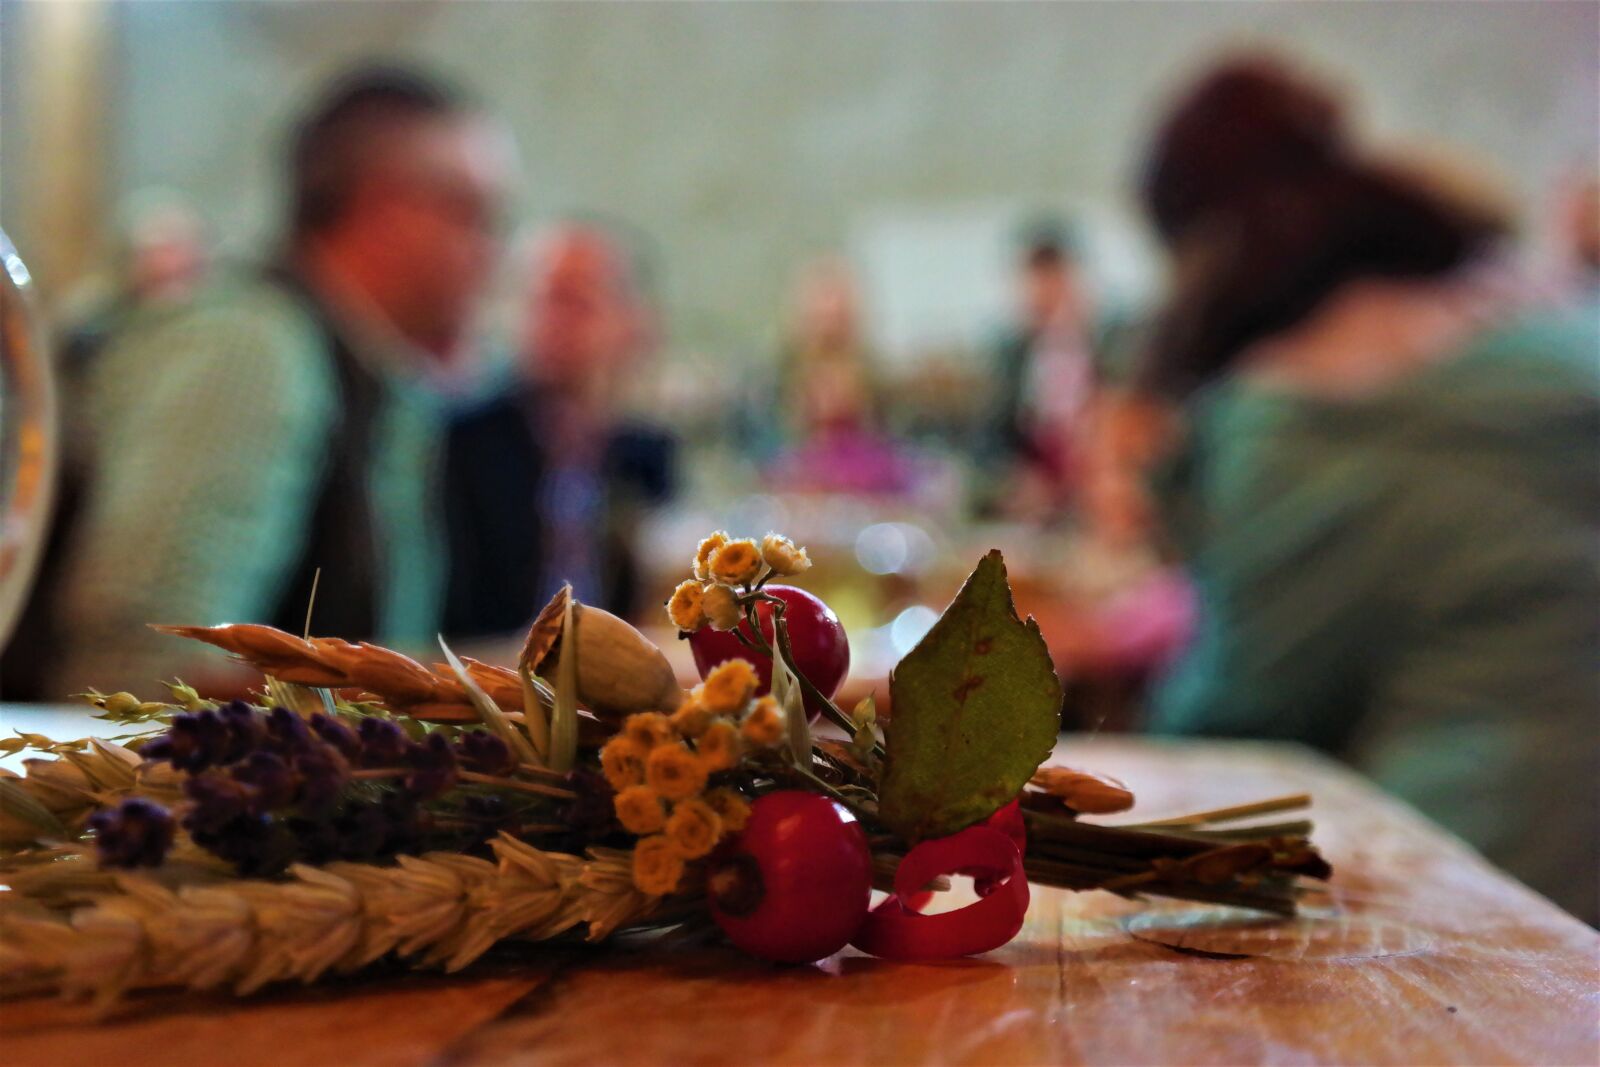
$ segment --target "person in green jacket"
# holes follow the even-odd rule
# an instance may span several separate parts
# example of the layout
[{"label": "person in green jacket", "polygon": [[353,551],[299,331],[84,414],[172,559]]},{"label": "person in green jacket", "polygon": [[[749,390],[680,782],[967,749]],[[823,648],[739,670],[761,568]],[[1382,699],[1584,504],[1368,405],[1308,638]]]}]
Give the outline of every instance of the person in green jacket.
[{"label": "person in green jacket", "polygon": [[285,159],[290,196],[282,244],[266,265],[224,275],[177,313],[132,321],[95,361],[78,417],[94,427],[79,513],[62,533],[60,578],[38,590],[42,653],[30,662],[5,664],[5,697],[59,700],[93,686],[158,696],[176,675],[210,695],[237,696],[256,678],[216,653],[149,630],[147,623],[267,623],[298,632],[310,622],[320,634],[425,650],[438,634],[445,583],[444,530],[435,487],[451,370],[467,352],[468,331],[493,274],[511,161],[503,135],[481,109],[432,77],[403,67],[359,67],[333,79],[296,127]]},{"label": "person in green jacket", "polygon": [[1162,529],[1187,563],[1201,604],[1197,634],[1152,696],[1148,726],[1157,733],[1298,740],[1339,756],[1571,911],[1594,923],[1600,850],[1600,416],[1600,322],[1593,309],[1537,309],[1520,300],[1496,263],[1506,215],[1483,197],[1357,151],[1337,100],[1274,62],[1251,59],[1219,68],[1183,99],[1158,136],[1145,177],[1143,198],[1176,263],[1174,292],[1145,355],[1137,398],[1124,405],[1118,457],[1102,460],[1103,472],[1155,466]]}]

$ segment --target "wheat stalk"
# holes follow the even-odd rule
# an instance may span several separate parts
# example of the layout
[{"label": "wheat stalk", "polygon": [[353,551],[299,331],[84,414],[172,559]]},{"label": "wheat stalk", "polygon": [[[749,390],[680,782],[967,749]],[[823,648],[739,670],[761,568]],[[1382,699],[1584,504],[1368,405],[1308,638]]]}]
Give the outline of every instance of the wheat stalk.
[{"label": "wheat stalk", "polygon": [[[278,681],[319,688],[354,690],[394,711],[416,719],[439,723],[479,722],[482,716],[448,663],[429,668],[402,653],[365,642],[355,643],[333,638],[301,638],[269,626],[254,624],[230,624],[211,627],[159,625],[152,627],[161,632],[204,642],[227,651]],[[519,721],[526,709],[523,681],[517,671],[462,656],[466,672],[500,709]],[[578,715],[580,743],[588,745],[602,744],[612,731],[585,711]],[[538,697],[549,704],[547,693]]]},{"label": "wheat stalk", "polygon": [[[438,722],[476,721],[479,717],[461,683],[447,667],[431,669],[401,653],[365,642],[354,643],[334,638],[301,638],[269,626],[254,624],[233,624],[211,627],[157,625],[159,632],[199,640],[229,652],[279,681],[327,689],[358,689],[395,710],[419,719]],[[523,707],[523,690],[517,672],[468,660],[468,672],[500,707],[520,711]]]},{"label": "wheat stalk", "polygon": [[[504,834],[492,844],[495,862],[448,852],[401,858],[394,867],[349,863],[292,867],[288,881],[229,879],[172,888],[150,875],[100,872],[86,852],[27,869],[29,877],[0,876],[13,890],[0,897],[0,998],[50,992],[90,998],[104,1009],[130,990],[155,987],[207,990],[227,988],[242,996],[284,980],[311,983],[327,973],[351,973],[392,954],[420,966],[459,971],[503,939],[546,940],[586,923],[591,942],[652,917],[662,900],[635,891],[629,876],[631,852],[593,848],[586,858],[542,851]],[[60,886],[100,885],[89,905],[67,910],[49,908],[46,901],[83,897]],[[108,890],[95,876],[111,878]]]},{"label": "wheat stalk", "polygon": [[53,743],[40,736],[32,747],[55,753],[58,759],[26,759],[22,776],[0,768],[0,851],[30,847],[41,841],[56,841],[77,836],[91,812],[126,795],[145,795],[169,805],[180,799],[182,774],[165,763],[150,763],[128,748],[96,738],[85,739],[82,752],[71,747],[71,743]]}]

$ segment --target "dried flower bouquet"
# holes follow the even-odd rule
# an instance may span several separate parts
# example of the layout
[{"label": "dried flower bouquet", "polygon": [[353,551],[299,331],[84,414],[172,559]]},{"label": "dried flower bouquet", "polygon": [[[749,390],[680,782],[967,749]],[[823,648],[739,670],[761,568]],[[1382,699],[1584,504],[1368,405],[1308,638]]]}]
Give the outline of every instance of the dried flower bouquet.
[{"label": "dried flower bouquet", "polygon": [[[454,657],[432,668],[388,649],[246,625],[162,629],[213,644],[260,668],[268,679],[257,700],[215,703],[177,682],[167,702],[142,702],[126,693],[86,694],[127,736],[60,743],[29,734],[0,742],[6,751],[39,750],[22,775],[0,775],[0,995],[55,991],[110,1003],[128,990],[154,986],[251,992],[271,983],[352,972],[386,956],[455,971],[501,940],[606,936],[652,926],[714,931],[762,958],[816,960],[846,946],[909,961],[991,951],[1018,933],[1032,884],[1190,899],[1292,915],[1305,878],[1329,877],[1304,821],[1252,822],[1309,804],[1299,795],[1144,825],[1105,826],[1082,818],[1126,811],[1135,799],[1121,783],[1087,772],[1043,765],[1056,741],[1061,690],[1036,624],[1017,618],[999,552],[986,556],[936,625],[891,675],[893,721],[880,723],[870,697],[846,713],[832,700],[848,666],[848,640],[830,611],[807,592],[775,583],[809,568],[807,552],[775,533],[758,542],[717,533],[703,541],[666,608],[701,665],[703,682],[685,694],[661,651],[630,625],[563,592],[538,616],[514,670]],[[973,877],[979,900],[955,911],[926,913],[927,899],[957,873]],[[842,733],[814,737],[816,716]],[[890,895],[873,908],[874,885]]]}]

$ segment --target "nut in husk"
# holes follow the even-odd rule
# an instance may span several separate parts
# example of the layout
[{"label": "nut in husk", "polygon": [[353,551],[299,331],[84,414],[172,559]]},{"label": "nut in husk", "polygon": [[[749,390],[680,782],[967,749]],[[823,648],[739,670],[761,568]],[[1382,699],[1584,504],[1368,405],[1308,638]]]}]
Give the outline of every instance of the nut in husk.
[{"label": "nut in husk", "polygon": [[[685,696],[665,655],[636,628],[614,615],[599,608],[574,602],[573,628],[577,659],[577,698],[580,703],[601,718],[614,723],[631,714],[643,711],[673,711]],[[562,620],[571,592],[570,585],[558,592],[533,623],[519,662],[535,674],[553,678],[562,656],[568,653],[562,640]]]}]

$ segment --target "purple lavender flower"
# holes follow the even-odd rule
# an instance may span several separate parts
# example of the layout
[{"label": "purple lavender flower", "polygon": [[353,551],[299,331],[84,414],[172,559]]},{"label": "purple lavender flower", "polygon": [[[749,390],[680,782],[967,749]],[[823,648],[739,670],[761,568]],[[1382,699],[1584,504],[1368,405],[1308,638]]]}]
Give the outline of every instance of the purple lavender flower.
[{"label": "purple lavender flower", "polygon": [[567,786],[577,794],[563,812],[562,820],[580,835],[600,837],[614,827],[614,791],[601,773],[585,768],[571,771],[567,778]]},{"label": "purple lavender flower", "polygon": [[206,711],[183,713],[175,716],[165,736],[166,744],[159,747],[156,754],[149,753],[150,743],[145,746],[146,758],[165,758],[178,769],[193,773],[223,762],[227,755],[231,740],[229,730],[215,711]]},{"label": "purple lavender flower", "polygon": [[504,775],[513,769],[517,762],[509,747],[502,738],[486,730],[466,730],[459,736],[459,755],[463,764],[488,775]]},{"label": "purple lavender flower", "polygon": [[95,832],[99,861],[103,866],[130,868],[142,866],[159,866],[171,846],[174,836],[174,822],[170,813],[160,805],[143,797],[130,797],[122,800],[116,808],[98,811],[89,818],[88,827]]},{"label": "purple lavender flower", "polygon": [[294,839],[271,816],[245,814],[214,830],[191,834],[197,844],[232,864],[244,875],[271,874],[281,870],[294,858]]},{"label": "purple lavender flower", "polygon": [[311,745],[312,739],[306,720],[287,708],[279,706],[272,709],[267,715],[267,743],[275,751],[284,756],[292,756]]},{"label": "purple lavender flower", "polygon": [[368,859],[400,852],[414,853],[419,851],[421,824],[420,814],[414,802],[402,794],[390,793],[376,801],[363,800],[347,804],[329,824],[337,834],[336,856],[347,859]]},{"label": "purple lavender flower", "polygon": [[266,736],[266,718],[249,704],[241,700],[234,700],[218,708],[217,715],[227,732],[227,742],[220,763],[232,763],[246,757],[260,745]]},{"label": "purple lavender flower", "polygon": [[428,733],[425,743],[411,745],[406,760],[412,771],[402,781],[407,793],[420,800],[432,799],[450,788],[456,782],[458,771],[456,752],[441,732]]},{"label": "purple lavender flower", "polygon": [[349,765],[334,747],[326,744],[309,747],[294,757],[293,767],[299,778],[299,801],[302,807],[309,809],[325,809],[334,803],[349,779]]},{"label": "purple lavender flower", "polygon": [[149,738],[137,744],[137,751],[143,759],[150,761],[171,761],[173,754],[173,743],[171,737],[165,732]]},{"label": "purple lavender flower", "polygon": [[501,796],[490,794],[472,794],[465,797],[462,807],[462,815],[479,824],[478,842],[488,841],[501,831],[515,832],[520,824],[518,814]]},{"label": "purple lavender flower", "polygon": [[301,783],[299,776],[283,758],[270,751],[256,750],[245,760],[230,769],[234,780],[252,787],[255,802],[251,807],[253,812],[270,811],[287,806],[295,799]]},{"label": "purple lavender flower", "polygon": [[294,840],[300,857],[314,864],[321,864],[337,859],[367,859],[371,854],[359,854],[348,851],[345,846],[345,837],[339,825],[333,820],[302,817],[293,817],[287,820],[287,830]]},{"label": "purple lavender flower", "polygon": [[360,762],[364,767],[392,767],[401,763],[407,755],[409,743],[400,727],[392,720],[368,716],[360,721],[358,731],[362,747]]},{"label": "purple lavender flower", "polygon": [[343,723],[327,715],[319,713],[311,715],[310,723],[312,731],[325,742],[333,746],[347,760],[356,760],[361,750],[362,744],[356,733]]},{"label": "purple lavender flower", "polygon": [[185,828],[195,837],[219,830],[238,818],[251,812],[257,801],[256,791],[228,774],[217,771],[209,771],[187,777],[184,783],[184,794],[189,803],[183,822]]},{"label": "purple lavender flower", "polygon": [[351,805],[329,825],[336,835],[336,847],[339,857],[351,859],[370,859],[383,853],[390,837],[393,820],[379,803],[363,801]]}]

